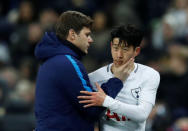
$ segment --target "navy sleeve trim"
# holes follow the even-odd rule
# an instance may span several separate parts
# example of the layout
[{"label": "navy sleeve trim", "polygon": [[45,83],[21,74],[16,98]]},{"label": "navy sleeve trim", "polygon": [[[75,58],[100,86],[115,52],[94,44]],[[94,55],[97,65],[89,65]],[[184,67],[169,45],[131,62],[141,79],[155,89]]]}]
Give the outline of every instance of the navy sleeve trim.
[{"label": "navy sleeve trim", "polygon": [[84,79],[81,71],[75,60],[69,55],[65,55],[69,60],[72,64],[74,68],[77,73],[77,74],[81,81],[83,86],[84,87],[86,91],[92,92],[92,89],[91,88],[87,86],[87,83],[85,79]]}]

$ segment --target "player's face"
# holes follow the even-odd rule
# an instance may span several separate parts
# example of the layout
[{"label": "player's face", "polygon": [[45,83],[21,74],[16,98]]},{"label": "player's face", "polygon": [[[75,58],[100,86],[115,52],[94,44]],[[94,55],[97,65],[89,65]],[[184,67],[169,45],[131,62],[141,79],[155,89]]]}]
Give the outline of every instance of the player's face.
[{"label": "player's face", "polygon": [[135,50],[133,47],[134,46],[125,46],[127,45],[123,43],[119,43],[119,38],[114,38],[112,42],[111,43],[111,52],[113,60],[113,64],[117,67],[121,66],[121,65],[126,63],[130,58],[135,58],[139,53],[140,49],[138,46]]},{"label": "player's face", "polygon": [[88,53],[88,49],[90,45],[93,41],[92,37],[90,36],[91,32],[91,30],[89,28],[85,27],[83,27],[83,28],[78,35],[77,33],[75,37],[75,42],[78,48],[80,48],[80,50],[87,54]]}]

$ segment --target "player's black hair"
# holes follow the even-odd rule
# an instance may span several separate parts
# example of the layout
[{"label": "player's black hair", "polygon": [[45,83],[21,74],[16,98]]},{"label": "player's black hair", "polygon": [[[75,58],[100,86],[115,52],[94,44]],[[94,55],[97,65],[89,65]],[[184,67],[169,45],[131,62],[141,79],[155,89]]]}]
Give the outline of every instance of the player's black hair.
[{"label": "player's black hair", "polygon": [[124,44],[126,43],[128,46],[132,46],[131,45],[135,48],[139,46],[140,46],[141,42],[143,38],[143,31],[139,29],[134,25],[128,24],[127,26],[123,25],[116,27],[111,31],[111,40],[112,42],[114,38],[118,38],[120,39],[119,44],[121,43],[125,43]]}]

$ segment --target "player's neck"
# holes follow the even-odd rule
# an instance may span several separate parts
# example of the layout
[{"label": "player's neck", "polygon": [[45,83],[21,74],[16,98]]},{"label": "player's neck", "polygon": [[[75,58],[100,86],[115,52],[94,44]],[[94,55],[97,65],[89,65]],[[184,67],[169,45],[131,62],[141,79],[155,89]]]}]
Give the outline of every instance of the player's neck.
[{"label": "player's neck", "polygon": [[114,65],[113,63],[110,69],[113,75],[114,73],[113,74]]}]

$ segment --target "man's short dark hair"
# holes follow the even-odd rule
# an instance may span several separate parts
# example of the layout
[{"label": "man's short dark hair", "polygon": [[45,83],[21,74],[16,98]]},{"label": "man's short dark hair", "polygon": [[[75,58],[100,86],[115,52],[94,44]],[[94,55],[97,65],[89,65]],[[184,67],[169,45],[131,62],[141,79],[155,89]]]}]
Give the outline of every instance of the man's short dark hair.
[{"label": "man's short dark hair", "polygon": [[140,46],[140,44],[143,38],[143,32],[134,25],[129,24],[129,25],[126,26],[124,25],[119,26],[114,28],[111,33],[111,40],[112,42],[114,38],[118,38],[120,39],[119,43],[127,43],[129,47],[130,46],[132,45],[135,49],[138,46]]},{"label": "man's short dark hair", "polygon": [[66,39],[68,35],[69,30],[72,29],[77,33],[79,33],[82,29],[84,27],[90,28],[91,29],[92,28],[93,20],[88,16],[87,16],[80,12],[74,11],[65,11],[67,12],[63,12],[60,16],[57,23],[55,28],[56,34],[60,39]]}]

